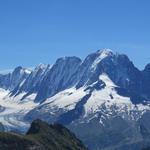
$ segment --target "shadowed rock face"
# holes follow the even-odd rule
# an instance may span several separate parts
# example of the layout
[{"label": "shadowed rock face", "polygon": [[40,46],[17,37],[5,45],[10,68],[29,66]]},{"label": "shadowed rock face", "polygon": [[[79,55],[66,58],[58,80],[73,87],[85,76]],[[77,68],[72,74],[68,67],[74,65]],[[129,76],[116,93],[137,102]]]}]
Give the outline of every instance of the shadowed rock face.
[{"label": "shadowed rock face", "polygon": [[0,123],[0,132],[3,132],[5,130],[3,125],[4,124]]},{"label": "shadowed rock face", "polygon": [[144,148],[141,150],[150,150],[150,147],[146,147],[148,148]]},{"label": "shadowed rock face", "polygon": [[7,133],[1,132],[0,135],[0,150],[87,150],[84,146],[81,141],[77,139],[73,133],[72,133],[67,129],[61,125],[59,124],[50,125],[40,120],[34,120],[30,128],[26,135],[21,135],[13,133]]},{"label": "shadowed rock face", "polygon": [[13,72],[8,74],[2,75],[0,75],[0,87],[5,89],[8,90],[12,91],[20,85],[18,84],[20,84],[25,80],[26,80],[30,73],[30,70],[23,68],[20,66],[16,68],[15,68]]}]

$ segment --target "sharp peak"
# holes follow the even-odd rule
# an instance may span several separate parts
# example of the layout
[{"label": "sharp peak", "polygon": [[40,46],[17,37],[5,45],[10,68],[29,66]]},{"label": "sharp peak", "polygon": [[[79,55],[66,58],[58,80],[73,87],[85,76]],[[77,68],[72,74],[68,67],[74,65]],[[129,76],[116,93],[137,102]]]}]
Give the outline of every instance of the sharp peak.
[{"label": "sharp peak", "polygon": [[36,66],[40,67],[44,67],[49,65],[48,64],[40,63]]},{"label": "sharp peak", "polygon": [[150,70],[150,63],[149,63],[145,66],[144,70]]},{"label": "sharp peak", "polygon": [[18,66],[13,70],[12,74],[14,72],[18,72],[22,70],[26,70],[26,68],[21,67],[23,66]]},{"label": "sharp peak", "polygon": [[129,59],[127,55],[123,53],[120,53],[108,48],[104,48],[104,49],[97,50],[96,53],[98,53],[100,55],[113,56],[113,55],[118,57],[118,56],[122,57],[126,58],[125,57]]},{"label": "sharp peak", "polygon": [[36,68],[42,68],[40,69],[45,68],[46,68],[50,65],[48,64],[40,63],[39,66],[38,64]]},{"label": "sharp peak", "polygon": [[18,66],[13,70],[22,69],[24,68],[22,66]]},{"label": "sharp peak", "polygon": [[18,66],[13,69],[15,70],[30,70],[32,69],[20,66]]},{"label": "sharp peak", "polygon": [[130,61],[131,63],[131,61],[127,55],[122,53],[117,52],[107,48],[103,48],[105,49],[100,49],[98,50],[94,53],[89,54],[86,58],[86,59],[90,59],[88,58],[93,57],[93,59],[102,59],[100,60],[107,58],[112,58],[113,57],[115,59],[119,60]]},{"label": "sharp peak", "polygon": [[19,73],[23,73],[30,74],[31,73],[31,69],[22,67],[23,66],[19,66],[15,68],[11,73],[12,74],[17,73],[21,72]]},{"label": "sharp peak", "polygon": [[74,60],[75,59],[79,61],[81,61],[81,59],[79,57],[75,56],[63,56],[65,57],[61,57],[56,60],[56,63],[63,61],[70,60]]},{"label": "sharp peak", "polygon": [[113,54],[114,53],[113,50],[112,50],[108,48],[106,48],[102,49],[97,50],[96,54],[97,53],[102,54]]},{"label": "sharp peak", "polygon": [[95,56],[95,54],[98,58],[99,56],[102,57],[100,56],[104,57],[113,56],[117,54],[118,53],[113,52],[113,50],[106,48],[102,49],[100,49],[94,52],[89,54],[86,58],[88,58],[92,56]]}]

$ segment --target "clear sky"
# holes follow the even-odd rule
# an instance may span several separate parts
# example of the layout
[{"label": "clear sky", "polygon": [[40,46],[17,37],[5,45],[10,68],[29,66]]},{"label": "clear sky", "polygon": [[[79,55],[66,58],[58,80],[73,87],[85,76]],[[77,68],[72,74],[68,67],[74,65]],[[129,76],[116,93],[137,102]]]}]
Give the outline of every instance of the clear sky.
[{"label": "clear sky", "polygon": [[150,62],[150,0],[0,0],[0,70],[13,68],[19,65],[30,67],[34,66],[40,63],[48,63],[53,64],[58,57],[65,56],[72,56],[74,55],[83,58],[88,54],[102,48],[109,48],[118,52],[127,54],[137,67],[141,69],[145,66],[144,65]]}]

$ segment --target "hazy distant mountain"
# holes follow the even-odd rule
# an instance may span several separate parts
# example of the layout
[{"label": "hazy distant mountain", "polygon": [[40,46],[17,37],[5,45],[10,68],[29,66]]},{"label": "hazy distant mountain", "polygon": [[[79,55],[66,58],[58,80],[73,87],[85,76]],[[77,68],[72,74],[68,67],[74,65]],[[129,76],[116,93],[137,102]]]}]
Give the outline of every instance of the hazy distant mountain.
[{"label": "hazy distant mountain", "polygon": [[150,146],[150,101],[150,64],[146,65],[145,69],[142,71],[135,67],[131,60],[126,55],[115,53],[108,49],[100,50],[87,56],[84,60],[76,57],[69,57],[59,58],[52,66],[42,64],[38,66],[30,72],[29,70],[21,67],[16,68],[12,73],[4,75],[0,75],[0,120],[7,130],[16,130],[22,132],[26,131],[31,121],[38,118],[46,121],[50,123],[57,122],[61,123],[70,129],[92,150],[106,149],[137,150]]}]

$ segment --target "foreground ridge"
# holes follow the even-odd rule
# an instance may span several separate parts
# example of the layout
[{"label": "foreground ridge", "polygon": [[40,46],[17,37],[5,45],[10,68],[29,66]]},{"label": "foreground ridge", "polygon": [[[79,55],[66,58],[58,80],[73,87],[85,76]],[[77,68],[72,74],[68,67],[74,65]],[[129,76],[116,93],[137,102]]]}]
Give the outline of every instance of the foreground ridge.
[{"label": "foreground ridge", "polygon": [[81,141],[77,139],[73,133],[72,133],[67,129],[61,125],[60,124],[48,125],[47,123],[40,120],[34,120],[30,128],[26,135],[21,135],[13,133],[0,133],[0,149],[3,150],[11,150],[9,149],[18,150],[61,150],[69,150],[67,149],[76,150],[87,150],[87,148],[85,148]]}]

